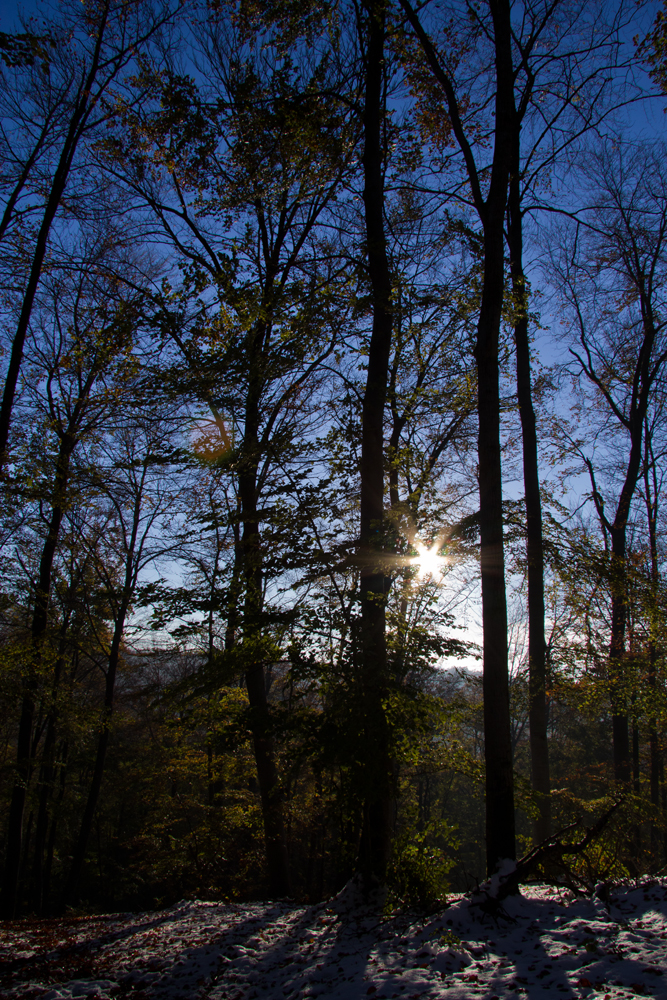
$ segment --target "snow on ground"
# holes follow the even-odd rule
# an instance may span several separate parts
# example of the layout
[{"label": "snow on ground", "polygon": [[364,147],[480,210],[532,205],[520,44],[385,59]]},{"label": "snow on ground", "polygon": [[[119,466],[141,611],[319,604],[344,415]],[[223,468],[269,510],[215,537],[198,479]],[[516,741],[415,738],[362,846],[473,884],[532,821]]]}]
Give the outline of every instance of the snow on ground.
[{"label": "snow on ground", "polygon": [[667,879],[644,879],[631,885],[618,886],[591,898],[574,898],[569,891],[547,886],[524,887],[521,897],[508,898],[494,914],[482,910],[480,897],[454,897],[448,908],[428,918],[396,913],[383,918],[381,905],[366,902],[353,882],[332,900],[316,906],[296,907],[285,902],[236,904],[186,901],[162,912],[71,919],[11,922],[0,926],[0,999],[54,1000],[87,996],[103,1000],[127,996],[139,1000],[278,1000],[321,997],[333,1000],[444,998],[451,1000],[494,1000],[517,994],[532,1000],[549,997],[619,998],[640,995],[667,998]]}]

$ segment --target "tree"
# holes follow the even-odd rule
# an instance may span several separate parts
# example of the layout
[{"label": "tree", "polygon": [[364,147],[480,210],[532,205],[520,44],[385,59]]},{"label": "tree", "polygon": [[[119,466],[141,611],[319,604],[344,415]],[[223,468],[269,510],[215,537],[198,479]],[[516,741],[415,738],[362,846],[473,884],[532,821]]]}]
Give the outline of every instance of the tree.
[{"label": "tree", "polygon": [[400,3],[421,47],[430,70],[441,90],[453,134],[462,152],[474,207],[480,221],[483,235],[483,279],[475,352],[477,371],[479,434],[478,439],[482,597],[484,644],[484,701],[487,814],[487,865],[490,874],[504,858],[515,858],[514,803],[508,685],[507,616],[504,571],[499,375],[499,340],[505,287],[504,270],[504,230],[516,113],[511,8],[504,0],[491,0],[480,14],[474,13],[472,34],[462,34],[460,43],[469,50],[473,44],[483,48],[482,38],[488,39],[489,51],[484,51],[485,69],[492,77],[495,123],[492,130],[493,152],[491,165],[482,172],[475,155],[475,138],[466,117],[464,98],[445,59],[438,53],[409,0]]},{"label": "tree", "polygon": [[613,518],[608,515],[609,496],[605,502],[594,455],[585,447],[580,451],[591,483],[591,497],[610,558],[611,620],[609,642],[608,682],[611,701],[615,780],[629,783],[631,770],[625,643],[628,616],[627,541],[633,501],[643,472],[646,422],[650,409],[662,394],[667,354],[662,294],[667,226],[667,200],[659,148],[641,148],[603,151],[595,157],[596,173],[589,179],[592,207],[579,215],[565,259],[558,268],[569,310],[570,328],[579,342],[570,347],[572,371],[585,377],[600,416],[602,436],[613,433],[616,449],[619,432],[625,447],[619,482],[605,491],[615,493]]},{"label": "tree", "polygon": [[529,283],[523,260],[527,218],[546,205],[539,189],[588,134],[608,128],[610,120],[637,96],[626,80],[620,89],[617,82],[624,67],[623,27],[631,14],[622,3],[613,10],[588,3],[569,9],[537,3],[529,5],[523,32],[516,35],[517,63],[525,69],[516,79],[516,111],[507,212],[507,238],[513,301],[517,396],[522,430],[522,450],[526,516],[527,605],[529,634],[528,651],[530,686],[530,729],[532,786],[539,796],[534,838],[538,843],[551,835],[549,754],[547,737],[544,546],[539,473],[537,426],[533,402],[529,332]]},{"label": "tree", "polygon": [[[665,815],[664,760],[660,745],[660,713],[657,709],[660,682],[658,666],[661,649],[661,617],[660,613],[662,582],[661,564],[662,548],[658,527],[664,475],[662,468],[664,457],[664,398],[660,392],[654,401],[651,414],[646,416],[644,431],[643,488],[642,492],[645,505],[648,536],[649,611],[648,668],[648,682],[653,711],[649,715],[650,799],[657,814]],[[659,825],[654,821],[651,825],[651,845],[654,856],[659,854]],[[667,855],[664,832],[662,855]]]},{"label": "tree", "polygon": [[[480,59],[482,35],[492,36],[484,21],[495,18],[493,4],[473,16],[477,34],[470,34],[468,43],[478,60],[471,69],[459,67],[450,40],[455,20],[444,31],[444,49],[437,50],[423,28],[425,12],[418,17],[403,3],[431,75],[418,59],[411,72],[430,117],[436,161],[454,166],[441,139],[452,130],[464,161],[471,195],[463,199],[455,183],[446,186],[451,198],[467,202],[479,217],[484,233],[489,225],[479,183],[485,151],[476,144],[475,127],[487,130],[509,155],[506,232],[512,293],[508,313],[512,313],[517,367],[517,394],[521,421],[526,520],[529,643],[531,762],[533,787],[539,797],[539,814],[534,833],[536,840],[543,840],[550,833],[549,767],[547,736],[543,540],[536,419],[533,405],[529,328],[529,281],[525,271],[524,252],[526,221],[548,206],[541,190],[565,156],[591,130],[603,128],[609,117],[637,95],[614,91],[623,63],[622,29],[631,15],[622,4],[612,11],[585,3],[575,7],[537,2],[522,7],[520,19],[508,14],[512,25],[511,54],[492,68],[491,57]],[[496,88],[496,96],[505,88],[507,118],[489,122],[482,117],[487,104],[487,86]],[[434,88],[441,87],[447,125],[434,113]],[[478,97],[478,108],[467,110],[465,90]]]},{"label": "tree", "polygon": [[363,193],[367,260],[372,306],[372,329],[368,352],[367,377],[362,410],[361,433],[359,557],[361,618],[360,628],[361,686],[367,767],[361,851],[361,866],[367,880],[383,882],[389,857],[394,789],[387,723],[383,703],[387,693],[386,596],[389,581],[382,554],[386,547],[386,521],[384,505],[385,460],[384,421],[392,340],[392,281],[389,266],[384,221],[384,180],[385,168],[382,138],[384,120],[386,4],[382,1],[367,3],[364,11],[365,57],[363,120]]},{"label": "tree", "polygon": [[267,858],[272,890],[277,896],[290,893],[279,775],[276,768],[265,672],[275,648],[262,640],[270,615],[265,608],[265,555],[262,542],[262,503],[266,492],[280,490],[271,478],[296,457],[294,442],[306,413],[314,412],[306,391],[312,392],[322,364],[337,343],[339,322],[334,289],[344,281],[337,262],[317,232],[354,157],[355,137],[348,113],[328,104],[323,94],[333,71],[322,52],[305,50],[286,60],[270,33],[260,51],[225,19],[210,19],[196,26],[196,45],[208,68],[208,84],[201,91],[193,79],[173,66],[148,68],[139,82],[156,103],[138,114],[128,105],[121,130],[105,144],[106,169],[125,184],[168,242],[186,278],[170,299],[163,300],[164,327],[178,348],[189,372],[178,391],[208,408],[221,435],[220,464],[234,480],[239,504],[233,516],[241,530],[232,571],[226,649],[242,655],[250,705],[257,770],[263,805]]}]

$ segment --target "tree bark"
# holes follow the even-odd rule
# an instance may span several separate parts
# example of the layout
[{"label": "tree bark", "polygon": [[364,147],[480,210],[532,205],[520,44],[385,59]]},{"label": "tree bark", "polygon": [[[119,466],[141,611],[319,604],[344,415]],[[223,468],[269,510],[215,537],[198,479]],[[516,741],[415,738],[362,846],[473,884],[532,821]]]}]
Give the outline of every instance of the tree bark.
[{"label": "tree bark", "polygon": [[[263,600],[263,583],[259,520],[257,514],[257,472],[260,449],[259,438],[262,358],[261,347],[265,331],[259,327],[248,334],[248,354],[249,384],[246,398],[243,455],[239,478],[239,490],[243,528],[242,543],[243,576],[245,588],[243,636],[250,649],[261,635],[261,619]],[[292,894],[288,852],[283,819],[283,795],[275,762],[275,753],[266,685],[265,671],[261,648],[252,652],[253,661],[246,667],[245,676],[248,696],[253,746],[262,806],[266,854],[271,892],[277,898]]]},{"label": "tree bark", "polygon": [[384,881],[390,848],[394,793],[388,729],[383,703],[387,686],[387,653],[385,632],[387,580],[383,558],[385,546],[384,487],[384,414],[387,397],[389,362],[392,334],[391,283],[384,224],[384,160],[382,144],[385,20],[386,10],[383,0],[366,4],[367,40],[363,134],[364,203],[368,264],[373,314],[366,383],[362,409],[361,486],[360,512],[361,690],[364,733],[364,809],[359,864],[367,884]]},{"label": "tree bark", "polygon": [[[652,436],[648,421],[645,420],[644,439],[644,467],[643,471],[645,499],[649,537],[651,588],[651,620],[648,647],[648,680],[652,705],[656,703],[655,698],[657,683],[657,663],[658,657],[655,639],[659,577],[659,562],[657,540],[658,485],[652,445]],[[656,718],[652,715],[649,722],[650,774],[649,780],[650,792],[650,800],[657,816],[660,809],[660,789],[663,779],[663,764]],[[663,852],[658,824],[653,819],[650,828],[651,851],[655,859]]]},{"label": "tree bark", "polygon": [[502,859],[515,859],[515,829],[508,668],[507,615],[504,570],[499,378],[499,338],[504,289],[504,223],[508,192],[510,143],[514,130],[514,104],[510,9],[508,0],[490,0],[495,34],[496,73],[496,126],[490,187],[482,219],[484,231],[484,279],[476,342],[479,428],[478,447],[480,495],[481,568],[484,660],[483,684],[485,737],[487,871],[493,873]]},{"label": "tree bark", "polygon": [[612,713],[613,753],[615,780],[626,785],[631,779],[631,753],[629,724],[627,708],[627,685],[625,666],[625,636],[627,621],[626,535],[631,503],[640,474],[642,455],[643,427],[648,401],[648,367],[655,335],[651,329],[645,337],[638,364],[639,368],[647,370],[640,377],[643,388],[628,421],[631,443],[630,453],[624,481],[611,530],[611,629],[609,659],[609,678]]},{"label": "tree bark", "polygon": [[517,371],[517,392],[522,431],[522,456],[526,513],[529,652],[529,725],[531,760],[531,784],[538,797],[539,814],[533,825],[533,839],[537,845],[551,836],[550,768],[547,725],[545,615],[543,538],[536,421],[532,395],[531,365],[528,329],[528,305],[526,280],[523,268],[523,222],[521,208],[519,142],[518,135],[514,144],[509,186],[508,215],[508,237],[515,316],[514,329]]}]

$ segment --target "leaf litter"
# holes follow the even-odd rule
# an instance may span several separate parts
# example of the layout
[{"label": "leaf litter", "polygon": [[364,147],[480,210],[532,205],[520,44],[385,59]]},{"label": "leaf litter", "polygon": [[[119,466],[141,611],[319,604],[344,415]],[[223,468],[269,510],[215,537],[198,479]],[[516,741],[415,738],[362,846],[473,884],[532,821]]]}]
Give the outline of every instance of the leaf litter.
[{"label": "leaf litter", "polygon": [[436,1000],[495,1000],[515,995],[528,998],[581,997],[612,999],[640,996],[667,997],[667,878],[644,878],[631,883],[600,888],[590,897],[576,896],[566,888],[542,885],[523,886],[521,895],[497,901],[489,884],[471,895],[451,897],[447,906],[426,918],[400,911],[388,912],[382,897],[365,897],[355,880],[326,903],[298,907],[288,901],[235,904],[186,900],[161,912],[7,922],[0,926],[0,999],[5,1000],[56,1000],[88,997],[106,1000],[125,996],[137,1000],[291,1000],[319,997],[335,1000]]}]

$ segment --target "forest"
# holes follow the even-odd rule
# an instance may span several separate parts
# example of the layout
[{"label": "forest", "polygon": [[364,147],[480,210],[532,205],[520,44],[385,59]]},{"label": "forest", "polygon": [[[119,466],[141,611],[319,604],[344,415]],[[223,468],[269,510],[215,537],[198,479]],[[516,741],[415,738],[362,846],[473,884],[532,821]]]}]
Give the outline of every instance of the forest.
[{"label": "forest", "polygon": [[405,905],[429,910],[450,889],[464,892],[511,859],[518,875],[576,887],[665,870],[667,863],[667,634],[665,460],[667,444],[667,10],[661,3],[610,0],[38,0],[0,22],[0,297],[3,395],[0,410],[0,918],[160,908],[182,900],[327,899],[356,874]]}]

